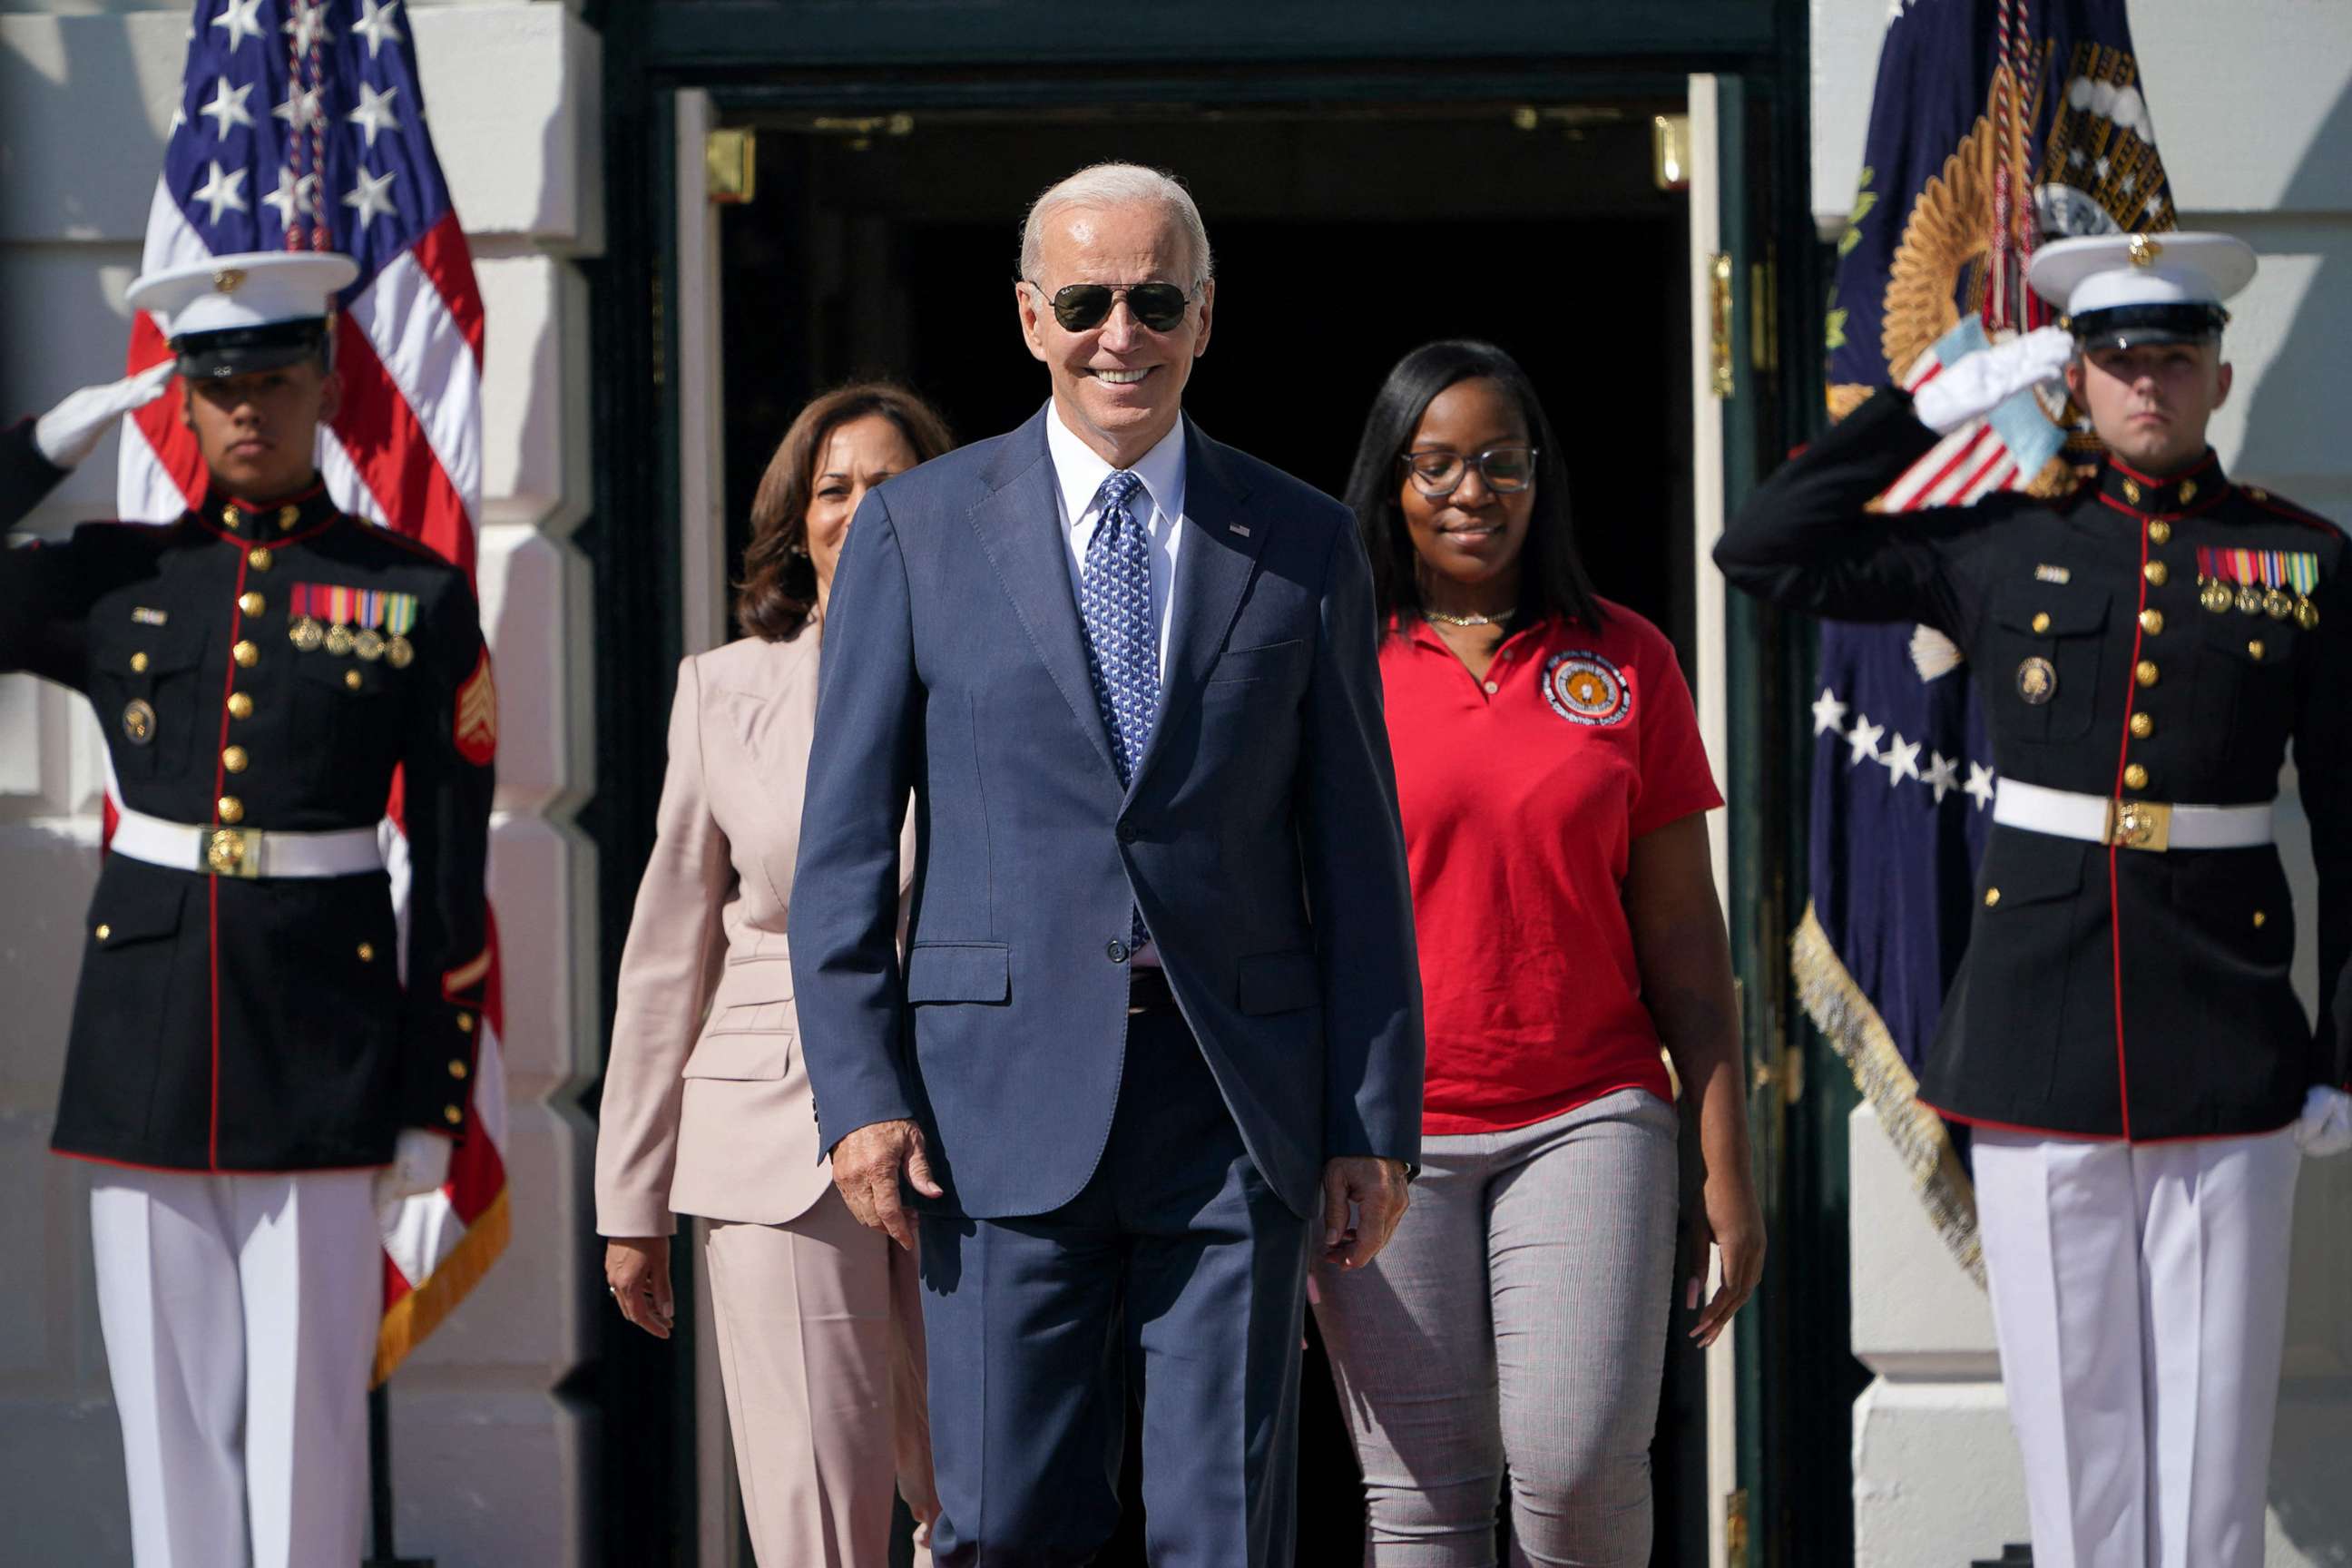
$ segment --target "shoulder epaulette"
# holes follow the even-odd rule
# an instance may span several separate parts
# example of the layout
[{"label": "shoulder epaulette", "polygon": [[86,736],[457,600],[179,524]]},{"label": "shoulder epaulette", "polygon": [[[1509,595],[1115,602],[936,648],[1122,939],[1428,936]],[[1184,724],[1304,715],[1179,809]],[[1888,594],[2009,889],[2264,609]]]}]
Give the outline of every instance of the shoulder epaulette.
[{"label": "shoulder epaulette", "polygon": [[2310,527],[2324,529],[2333,532],[2341,531],[2333,521],[2262,487],[2239,486],[2240,492],[2248,500],[2270,512]]}]

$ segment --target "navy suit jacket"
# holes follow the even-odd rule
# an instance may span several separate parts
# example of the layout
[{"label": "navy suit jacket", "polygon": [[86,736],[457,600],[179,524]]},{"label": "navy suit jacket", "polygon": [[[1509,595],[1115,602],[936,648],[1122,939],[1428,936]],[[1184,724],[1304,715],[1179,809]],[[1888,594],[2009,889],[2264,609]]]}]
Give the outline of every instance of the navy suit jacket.
[{"label": "navy suit jacket", "polygon": [[[979,1219],[1039,1215],[1074,1199],[1097,1168],[1111,1128],[1128,1033],[1129,907],[1139,907],[1173,990],[1261,1175],[1291,1209],[1314,1213],[1324,1160],[1347,1154],[1418,1159],[1423,1063],[1420,987],[1394,777],[1381,711],[1369,568],[1350,512],[1314,489],[1187,426],[1186,513],[1159,717],[1129,788],[1120,788],[1090,680],[1045,434],[1051,405],[1017,430],[931,461],[869,492],[854,521],[832,590],[790,931],[799,1020],[824,1146],[881,1120],[917,1119],[953,1210]],[[897,939],[901,815],[912,798],[918,853],[903,969]]]}]

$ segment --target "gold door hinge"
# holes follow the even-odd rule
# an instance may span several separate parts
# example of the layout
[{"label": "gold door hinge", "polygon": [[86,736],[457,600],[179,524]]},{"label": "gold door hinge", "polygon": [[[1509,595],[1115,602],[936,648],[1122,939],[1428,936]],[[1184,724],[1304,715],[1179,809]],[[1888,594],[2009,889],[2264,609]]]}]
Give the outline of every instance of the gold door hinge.
[{"label": "gold door hinge", "polygon": [[1733,294],[1732,290],[1733,261],[1728,253],[1717,252],[1712,258],[1710,269],[1711,326],[1710,330],[1711,394],[1717,399],[1731,399],[1735,391],[1732,342]]},{"label": "gold door hinge", "polygon": [[719,129],[707,132],[705,150],[706,197],[710,205],[750,205],[756,197],[756,133],[749,129]]},{"label": "gold door hinge", "polygon": [[1665,192],[1687,191],[1689,184],[1689,155],[1690,124],[1688,114],[1654,115],[1653,126],[1654,181],[1657,189]]},{"label": "gold door hinge", "polygon": [[1750,265],[1750,344],[1752,367],[1760,374],[1776,373],[1779,367],[1778,321],[1772,300],[1776,290],[1776,269],[1769,258]]}]

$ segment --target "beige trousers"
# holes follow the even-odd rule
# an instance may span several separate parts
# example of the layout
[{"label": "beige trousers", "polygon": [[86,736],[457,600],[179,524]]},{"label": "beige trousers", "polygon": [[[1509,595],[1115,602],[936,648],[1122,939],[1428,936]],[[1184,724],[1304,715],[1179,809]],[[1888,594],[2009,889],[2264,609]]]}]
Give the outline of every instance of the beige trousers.
[{"label": "beige trousers", "polygon": [[923,1542],[939,1507],[933,1482],[925,1389],[924,1342],[915,1256],[854,1221],[838,1192],[829,1188],[807,1213],[784,1226],[710,1223],[706,1247],[722,1375],[748,1527],[761,1568],[886,1568],[894,1489],[919,1521],[918,1568],[930,1562]]}]

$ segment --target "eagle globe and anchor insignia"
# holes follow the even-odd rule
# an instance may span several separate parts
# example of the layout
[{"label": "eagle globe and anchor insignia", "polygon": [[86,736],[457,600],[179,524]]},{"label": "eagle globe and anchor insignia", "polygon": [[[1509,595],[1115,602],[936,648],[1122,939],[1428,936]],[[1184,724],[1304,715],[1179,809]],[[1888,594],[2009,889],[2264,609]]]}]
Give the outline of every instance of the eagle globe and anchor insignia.
[{"label": "eagle globe and anchor insignia", "polygon": [[1621,723],[1631,714],[1632,700],[1629,685],[1619,668],[1600,654],[1586,650],[1566,650],[1553,656],[1544,668],[1543,689],[1548,701],[1557,714],[1573,723],[1587,726],[1612,726]]}]

